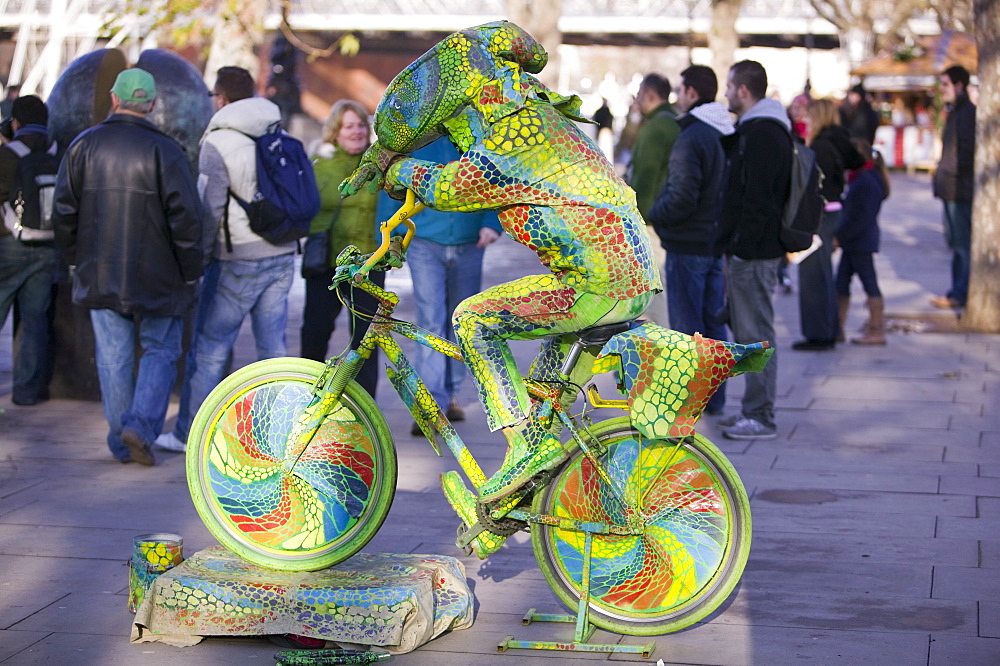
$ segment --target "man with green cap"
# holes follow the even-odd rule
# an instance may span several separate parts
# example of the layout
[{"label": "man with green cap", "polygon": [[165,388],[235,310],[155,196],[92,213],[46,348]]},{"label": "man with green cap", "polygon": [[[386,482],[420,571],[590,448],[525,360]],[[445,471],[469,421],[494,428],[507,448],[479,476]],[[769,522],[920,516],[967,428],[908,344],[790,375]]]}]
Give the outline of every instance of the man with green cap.
[{"label": "man with green cap", "polygon": [[[146,119],[156,102],[156,85],[151,73],[134,67],[120,73],[111,90],[112,115],[79,135],[68,148],[58,172],[52,220],[57,243],[67,263],[74,268],[73,302],[90,310],[96,345],[96,361],[104,411],[109,424],[108,445],[117,461],[154,465],[150,444],[161,430],[175,376],[175,363],[180,354],[183,318],[195,301],[195,285],[203,270],[201,207],[193,172],[181,146]],[[142,349],[137,375],[133,373],[136,332]]]}]

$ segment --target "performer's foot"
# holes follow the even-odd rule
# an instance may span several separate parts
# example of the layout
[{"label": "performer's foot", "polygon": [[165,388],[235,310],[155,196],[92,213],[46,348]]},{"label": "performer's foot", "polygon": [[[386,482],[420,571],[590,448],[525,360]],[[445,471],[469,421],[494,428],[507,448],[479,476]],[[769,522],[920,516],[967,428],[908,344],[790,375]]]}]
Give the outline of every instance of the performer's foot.
[{"label": "performer's foot", "polygon": [[[467,488],[456,471],[449,471],[441,475],[442,488],[449,503],[469,529],[477,524],[478,518],[476,512],[476,499]],[[497,535],[488,531],[482,531],[470,544],[477,556],[481,559],[485,559],[500,549],[507,537]]]},{"label": "performer's foot", "polygon": [[489,502],[495,501],[509,495],[526,483],[534,476],[556,466],[567,458],[568,454],[559,439],[546,429],[529,421],[528,427],[517,427],[505,428],[503,432],[508,441],[508,448],[502,466],[484,485],[477,489],[480,501]]}]

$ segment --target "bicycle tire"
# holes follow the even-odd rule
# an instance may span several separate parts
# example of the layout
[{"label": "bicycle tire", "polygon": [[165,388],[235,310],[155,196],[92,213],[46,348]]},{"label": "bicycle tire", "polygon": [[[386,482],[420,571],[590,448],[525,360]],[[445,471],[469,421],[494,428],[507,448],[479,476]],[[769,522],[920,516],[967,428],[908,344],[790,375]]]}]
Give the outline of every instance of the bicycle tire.
[{"label": "bicycle tire", "polygon": [[397,479],[396,455],[390,430],[373,399],[355,382],[348,383],[338,406],[331,412],[305,451],[293,461],[285,457],[286,438],[312,397],[311,389],[325,365],[301,358],[277,358],[250,364],[225,379],[211,392],[195,416],[189,436],[186,465],[189,488],[200,518],[221,544],[250,563],[285,571],[312,571],[335,565],[359,551],[380,528],[391,506]]},{"label": "bicycle tire", "polygon": [[[739,581],[749,555],[752,528],[748,497],[735,469],[713,444],[699,435],[677,440],[643,440],[625,417],[606,420],[589,429],[606,450],[600,457],[611,478],[625,481],[630,505],[640,498],[646,511],[639,511],[645,531],[642,536],[592,535],[589,619],[595,626],[621,634],[641,636],[665,634],[683,629],[706,617],[727,599]],[[581,520],[626,525],[624,509],[586,456],[578,450],[534,499],[534,512]],[[538,565],[558,598],[576,612],[582,591],[585,533],[542,524],[531,526],[532,544]]]}]

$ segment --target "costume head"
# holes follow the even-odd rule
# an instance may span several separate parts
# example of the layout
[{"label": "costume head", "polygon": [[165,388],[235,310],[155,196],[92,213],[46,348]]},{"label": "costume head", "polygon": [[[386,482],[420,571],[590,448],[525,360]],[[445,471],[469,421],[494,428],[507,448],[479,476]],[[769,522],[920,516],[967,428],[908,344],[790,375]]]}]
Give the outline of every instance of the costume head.
[{"label": "costume head", "polygon": [[450,35],[414,62],[393,79],[376,111],[375,131],[381,144],[392,151],[407,153],[428,144],[444,134],[476,133],[468,127],[477,120],[465,111],[471,106],[487,125],[522,108],[530,91],[541,84],[525,72],[538,73],[547,62],[547,52],[521,27],[506,21],[499,21],[463,30]]}]

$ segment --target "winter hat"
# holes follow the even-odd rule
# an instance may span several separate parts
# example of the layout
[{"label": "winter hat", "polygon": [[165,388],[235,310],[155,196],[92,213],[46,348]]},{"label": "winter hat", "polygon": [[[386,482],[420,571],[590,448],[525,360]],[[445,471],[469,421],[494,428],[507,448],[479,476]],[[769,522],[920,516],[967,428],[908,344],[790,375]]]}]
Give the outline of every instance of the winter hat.
[{"label": "winter hat", "polygon": [[48,124],[48,110],[44,102],[38,97],[34,95],[27,95],[16,98],[13,103],[10,115],[22,125],[40,125],[44,127]]}]

